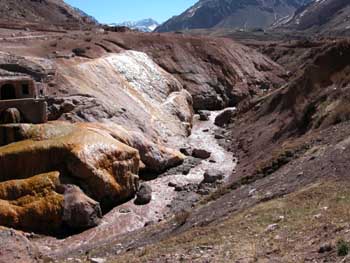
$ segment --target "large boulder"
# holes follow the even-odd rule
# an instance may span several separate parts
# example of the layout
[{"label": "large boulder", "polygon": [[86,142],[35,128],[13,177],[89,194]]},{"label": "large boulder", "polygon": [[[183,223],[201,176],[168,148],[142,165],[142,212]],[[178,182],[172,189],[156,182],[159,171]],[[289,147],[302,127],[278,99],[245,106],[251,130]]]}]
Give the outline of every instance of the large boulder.
[{"label": "large boulder", "polygon": [[204,149],[196,148],[194,150],[193,148],[192,155],[193,157],[201,159],[207,159],[211,156],[211,152],[208,151]]},{"label": "large boulder", "polygon": [[38,140],[47,140],[51,138],[57,137],[72,133],[75,129],[88,129],[94,131],[102,136],[111,138],[138,150],[139,152],[142,163],[140,168],[145,168],[148,170],[156,172],[161,172],[167,169],[182,163],[185,158],[183,154],[160,143],[155,143],[145,137],[142,133],[134,131],[130,131],[119,125],[111,123],[79,123],[73,124],[65,122],[57,121],[38,125],[27,124],[7,125],[0,125],[0,145],[5,145],[14,142],[27,139]]},{"label": "large boulder", "polygon": [[144,183],[140,186],[139,192],[138,190],[135,201],[135,204],[140,205],[144,205],[149,203],[150,201],[151,203],[152,195],[152,188],[148,184]]},{"label": "large boulder", "polygon": [[5,182],[0,183],[0,225],[24,230],[50,234],[55,234],[67,226],[73,230],[77,230],[89,228],[95,226],[99,223],[102,216],[101,209],[99,203],[86,196],[79,187],[71,185],[63,185],[58,171],[36,175],[27,179],[10,180]]},{"label": "large boulder", "polygon": [[237,113],[237,112],[236,108],[230,108],[223,111],[219,114],[217,116],[214,121],[215,125],[220,126],[218,127],[223,127],[231,123],[236,115]]},{"label": "large boulder", "polygon": [[202,111],[198,111],[199,117],[200,120],[203,121],[208,121],[210,116],[210,112],[209,111],[201,110]]},{"label": "large boulder", "polygon": [[69,228],[77,229],[81,229],[93,227],[99,224],[102,217],[101,209],[99,203],[85,195],[83,191],[79,187],[72,185],[66,185],[65,188],[64,197],[63,220]]},{"label": "large boulder", "polygon": [[28,179],[12,180],[0,183],[0,225],[24,230],[31,231],[35,231],[48,233],[52,233],[59,229],[62,223],[63,204],[64,200],[63,196],[56,191],[60,184],[59,174],[58,171],[34,176]]},{"label": "large boulder", "polygon": [[216,183],[216,182],[221,180],[224,179],[224,174],[222,172],[215,169],[207,169],[204,174],[204,178],[201,184],[211,184]]},{"label": "large boulder", "polygon": [[111,136],[100,132],[97,128],[81,125],[66,125],[63,123],[55,123],[48,126],[42,125],[29,125],[15,132],[14,141],[20,136],[32,138],[0,147],[0,181],[29,178],[37,174],[53,171],[59,171],[63,179],[68,183],[73,182],[81,187],[85,193],[95,200],[101,203],[101,207],[110,207],[120,203],[133,196],[138,188],[138,174],[140,162],[140,157],[138,151],[117,140]]}]

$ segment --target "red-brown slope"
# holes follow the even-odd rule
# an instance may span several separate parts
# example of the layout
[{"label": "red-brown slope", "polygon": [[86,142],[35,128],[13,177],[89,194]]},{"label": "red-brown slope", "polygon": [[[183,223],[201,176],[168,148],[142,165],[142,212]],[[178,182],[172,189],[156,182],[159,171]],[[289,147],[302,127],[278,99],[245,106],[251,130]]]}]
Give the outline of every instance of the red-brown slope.
[{"label": "red-brown slope", "polygon": [[195,109],[217,109],[235,105],[243,99],[261,93],[265,89],[272,89],[278,87],[283,81],[282,77],[284,73],[283,69],[259,53],[228,39],[218,39],[201,37],[194,37],[170,34],[137,35],[129,34],[124,34],[117,38],[112,38],[108,40],[116,43],[120,46],[144,52],[150,55],[161,67],[175,76],[181,81],[184,86],[192,95]]},{"label": "red-brown slope", "polygon": [[215,259],[228,262],[249,258],[262,260],[267,262],[320,261],[336,262],[342,260],[337,243],[340,240],[350,241],[348,218],[349,203],[348,199],[350,144],[349,70],[350,42],[342,41],[314,49],[309,58],[305,60],[297,77],[288,85],[263,98],[252,102],[250,108],[242,108],[237,117],[225,132],[226,137],[221,141],[239,157],[239,163],[236,171],[232,176],[230,185],[205,198],[200,205],[178,214],[173,221],[147,227],[140,231],[103,242],[99,247],[84,248],[91,257],[109,258],[115,262],[136,261],[158,262],[162,260],[178,260]]},{"label": "red-brown slope", "polygon": [[229,106],[233,106],[245,99],[260,95],[269,90],[280,87],[284,82],[285,72],[281,67],[263,55],[230,39],[188,36],[177,34],[147,34],[128,32],[130,33],[89,33],[83,34],[71,34],[62,36],[44,44],[39,50],[29,51],[38,55],[55,57],[59,54],[70,52],[75,48],[79,48],[84,51],[82,56],[86,58],[96,58],[109,53],[118,53],[127,50],[134,50],[146,53],[159,65],[165,70],[177,78],[193,97],[195,109],[218,109]]},{"label": "red-brown slope", "polygon": [[[64,59],[65,63],[71,61],[72,49],[85,59],[94,59],[110,53],[119,53],[129,49],[143,52],[150,56],[160,67],[177,78],[184,87],[193,97],[195,109],[219,109],[229,106],[233,106],[242,101],[265,93],[284,84],[285,73],[284,69],[263,55],[230,39],[205,37],[176,34],[147,34],[132,32],[123,33],[107,32],[99,32],[95,30],[83,32],[71,32],[66,34],[48,35],[43,38],[15,37],[12,41],[11,37],[6,38],[0,50],[24,55]],[[57,86],[49,90],[53,95],[61,89],[57,80]],[[65,89],[65,93],[73,92]]]},{"label": "red-brown slope", "polygon": [[2,0],[0,3],[0,26],[11,28],[11,27],[24,29],[26,27],[31,27],[43,29],[47,29],[53,26],[57,27],[58,26],[64,28],[78,28],[89,26],[93,26],[95,23],[94,19],[86,15],[79,10],[72,7],[67,4],[62,0]]},{"label": "red-brown slope", "polygon": [[[344,197],[333,199],[336,194],[343,191],[341,185],[347,186],[350,182],[349,177],[350,139],[349,141],[350,111],[349,102],[350,86],[349,71],[350,41],[341,41],[314,49],[309,58],[305,60],[297,77],[288,85],[263,98],[252,102],[250,108],[241,108],[238,116],[227,129],[226,136],[221,142],[237,154],[239,161],[236,172],[231,176],[231,184],[205,199],[204,205],[177,216],[172,224],[149,228],[144,231],[125,238],[122,243],[131,252],[127,254],[128,259],[132,258],[138,248],[140,261],[156,261],[160,258],[185,258],[190,261],[199,257],[222,259],[233,261],[244,258],[256,258],[268,261],[320,261],[324,260],[335,262],[342,259],[337,250],[337,240],[350,240],[348,224],[343,224],[349,205]],[[99,256],[105,255],[106,251],[111,251],[118,239],[94,251]],[[142,250],[138,247],[151,244],[158,249],[152,251],[152,246]],[[344,207],[338,208],[341,199],[344,198]],[[241,229],[235,233],[227,234],[232,229]],[[122,257],[114,261],[121,262],[126,259]],[[251,252],[247,249],[246,244],[253,248]],[[325,243],[330,249],[323,251]],[[289,204],[283,204],[287,199]],[[254,229],[258,224],[258,230]]]}]

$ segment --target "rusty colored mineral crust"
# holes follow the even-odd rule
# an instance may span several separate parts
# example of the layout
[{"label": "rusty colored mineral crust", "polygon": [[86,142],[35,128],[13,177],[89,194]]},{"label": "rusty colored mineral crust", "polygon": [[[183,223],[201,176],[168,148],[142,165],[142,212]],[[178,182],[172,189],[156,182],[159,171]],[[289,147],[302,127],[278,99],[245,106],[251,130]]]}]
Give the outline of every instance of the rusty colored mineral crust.
[{"label": "rusty colored mineral crust", "polygon": [[24,229],[34,231],[54,231],[62,224],[63,200],[63,196],[55,191],[60,184],[58,171],[34,176],[28,179],[16,180],[12,180],[0,183],[0,225],[21,229]]},{"label": "rusty colored mineral crust", "polygon": [[180,152],[152,142],[136,132],[130,132],[116,124],[82,123],[71,124],[66,122],[57,121],[39,125],[27,124],[9,124],[0,126],[0,135],[7,138],[0,150],[0,192],[1,214],[0,225],[26,230],[42,232],[53,232],[59,229],[64,225],[79,227],[70,211],[74,210],[64,205],[64,200],[68,200],[68,194],[66,185],[77,185],[85,192],[74,191],[69,196],[70,200],[84,200],[75,205],[83,204],[84,209],[78,215],[92,215],[96,220],[84,220],[81,228],[93,226],[101,215],[98,211],[100,206],[104,210],[111,208],[134,196],[138,189],[138,173],[140,168],[156,171],[169,168],[182,162],[185,158]]},{"label": "rusty colored mineral crust", "polygon": [[110,136],[103,136],[96,131],[80,125],[72,129],[72,132],[43,140],[26,140],[4,146],[0,148],[0,168],[1,172],[0,181],[27,178],[40,173],[56,170],[61,172],[63,177],[76,180],[81,184],[83,189],[96,200],[106,204],[115,204],[133,195],[137,187],[137,176],[140,160],[138,151],[114,139]]},{"label": "rusty colored mineral crust", "polygon": [[[1,173],[0,178],[1,220],[0,224],[25,230],[54,231],[63,225],[63,206],[65,190],[60,189],[62,185],[71,184],[77,185],[89,196],[101,204],[101,208],[109,208],[134,196],[138,187],[138,174],[140,159],[138,151],[118,141],[112,137],[104,135],[93,129],[82,125],[70,127],[66,130],[63,124],[61,131],[58,125],[53,127],[56,133],[41,140],[37,138],[24,140],[7,145],[0,148],[0,167]],[[30,130],[35,134],[40,127],[33,125]],[[41,175],[51,171],[59,171]]]}]

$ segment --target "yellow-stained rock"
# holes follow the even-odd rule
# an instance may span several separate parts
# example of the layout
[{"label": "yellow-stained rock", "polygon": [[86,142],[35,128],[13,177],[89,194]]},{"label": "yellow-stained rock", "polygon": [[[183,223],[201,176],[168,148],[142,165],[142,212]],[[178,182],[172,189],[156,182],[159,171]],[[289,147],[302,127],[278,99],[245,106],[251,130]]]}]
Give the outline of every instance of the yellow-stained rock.
[{"label": "yellow-stained rock", "polygon": [[138,178],[137,176],[139,168],[140,159],[138,151],[122,143],[110,136],[105,136],[95,130],[83,125],[66,125],[62,123],[43,125],[34,125],[24,126],[28,129],[21,131],[28,137],[32,137],[33,139],[21,141],[0,147],[0,181],[29,178],[34,175],[56,170],[60,172],[66,183],[71,183],[78,184],[88,196],[101,203],[102,206],[113,206],[134,195],[137,189]]},{"label": "yellow-stained rock", "polygon": [[21,180],[13,180],[7,181],[0,183],[0,199],[5,200],[15,200],[21,197],[26,196],[37,196],[44,195],[49,192],[56,190],[59,186],[61,184],[59,178],[59,172],[52,172],[44,174],[38,175],[32,177],[28,180],[23,179]]},{"label": "yellow-stained rock", "polygon": [[0,225],[31,231],[36,231],[48,233],[56,231],[62,224],[62,219],[64,199],[63,195],[56,192],[56,188],[60,185],[58,171],[34,176],[28,179],[16,180],[12,180],[0,183]]},{"label": "yellow-stained rock", "polygon": [[79,230],[95,226],[99,223],[102,216],[101,209],[99,203],[90,198],[83,193],[79,187],[72,185],[62,185],[59,171],[47,173],[36,175],[27,179],[12,180],[0,183],[0,225],[28,231],[32,231],[49,234],[56,234],[64,228],[76,229]]},{"label": "yellow-stained rock", "polygon": [[49,233],[58,231],[63,225],[76,229],[83,229],[98,224],[101,214],[101,209],[108,209],[134,196],[138,188],[138,174],[140,167],[148,170],[161,171],[184,161],[184,156],[177,151],[146,139],[141,133],[131,132],[116,124],[86,123],[70,123],[57,121],[39,125],[25,124],[18,124],[0,125],[1,144],[8,144],[0,148],[0,225],[31,231]]},{"label": "yellow-stained rock", "polygon": [[89,129],[103,136],[112,138],[129,146],[138,150],[141,158],[140,168],[146,168],[153,171],[160,172],[183,162],[185,156],[180,153],[179,151],[166,147],[160,143],[155,143],[146,138],[144,135],[138,132],[130,131],[119,125],[112,123],[80,123],[72,124],[67,122],[55,121],[40,125],[26,124],[18,124],[0,125],[0,144],[6,144],[22,140],[29,139],[37,141],[46,140],[53,138],[61,137],[71,133],[78,129]]},{"label": "yellow-stained rock", "polygon": [[166,147],[159,143],[155,143],[149,140],[142,134],[138,132],[129,131],[125,129],[121,126],[113,123],[89,123],[88,126],[95,129],[99,132],[103,134],[108,134],[114,138],[138,150],[143,164],[145,165],[145,169],[157,172],[161,172],[167,169],[175,166],[180,164],[184,161],[185,157],[183,154],[176,150]]}]

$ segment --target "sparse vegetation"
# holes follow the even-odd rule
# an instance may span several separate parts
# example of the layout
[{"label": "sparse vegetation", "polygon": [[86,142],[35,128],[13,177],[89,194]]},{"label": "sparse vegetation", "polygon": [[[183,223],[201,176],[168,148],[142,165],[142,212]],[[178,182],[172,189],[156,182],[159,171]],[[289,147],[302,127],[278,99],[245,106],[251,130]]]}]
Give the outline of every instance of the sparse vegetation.
[{"label": "sparse vegetation", "polygon": [[257,165],[256,172],[257,175],[262,175],[259,177],[264,177],[269,175],[277,171],[278,170],[283,166],[287,164],[294,159],[295,159],[303,153],[310,148],[310,146],[302,143],[303,144],[290,145],[286,145],[280,150],[272,154],[272,155],[271,159],[265,162],[263,162]]},{"label": "sparse vegetation", "polygon": [[[233,215],[216,224],[211,224],[200,227],[195,227],[177,236],[171,237],[147,248],[140,258],[136,258],[132,252],[120,256],[112,262],[150,262],[161,257],[165,262],[167,258],[177,262],[183,254],[185,262],[189,262],[206,255],[205,248],[203,254],[198,253],[198,247],[210,248],[210,254],[219,262],[232,262],[242,258],[267,262],[275,257],[284,262],[304,262],[303,253],[311,249],[315,251],[319,249],[317,245],[320,233],[327,233],[328,240],[336,240],[337,235],[346,233],[346,223],[350,218],[348,214],[350,193],[348,183],[328,181],[321,183],[315,183],[287,196],[262,203]],[[349,244],[343,241],[338,243],[337,249],[344,257],[349,251]],[[279,227],[274,231],[266,232],[266,228],[272,224],[276,224],[276,220],[282,216],[283,220],[278,222]],[[306,247],[305,242],[311,244]],[[328,207],[327,211],[323,207]]]},{"label": "sparse vegetation", "polygon": [[337,243],[337,255],[341,257],[347,256],[349,253],[349,243],[345,241],[342,239],[340,239]]},{"label": "sparse vegetation", "polygon": [[175,215],[175,221],[178,226],[180,226],[184,225],[187,221],[190,215],[190,212],[186,210],[183,210],[179,212]]},{"label": "sparse vegetation", "polygon": [[296,144],[287,144],[280,150],[272,154],[272,157],[267,161],[261,163],[257,165],[256,172],[253,174],[245,176],[236,181],[230,185],[222,187],[212,193],[208,196],[201,200],[200,204],[205,204],[209,202],[214,201],[218,199],[222,196],[244,185],[248,185],[254,182],[272,174],[291,161],[299,156],[310,148],[310,145],[305,144],[294,143]]}]

